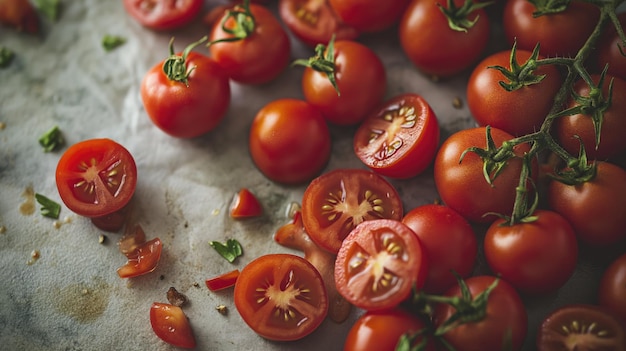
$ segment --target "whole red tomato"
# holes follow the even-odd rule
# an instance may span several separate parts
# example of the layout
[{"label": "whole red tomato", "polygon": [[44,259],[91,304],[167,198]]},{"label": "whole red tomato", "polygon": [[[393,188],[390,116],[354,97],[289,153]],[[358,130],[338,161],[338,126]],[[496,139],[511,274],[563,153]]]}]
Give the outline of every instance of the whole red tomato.
[{"label": "whole red tomato", "polygon": [[[593,52],[594,58],[595,68],[597,72],[601,72],[608,63],[608,68],[607,72],[612,75],[626,80],[626,57],[622,54],[623,44],[614,25],[609,24],[603,33],[603,34],[597,45],[597,50]],[[626,27],[626,13],[622,12],[617,15],[622,28]]]},{"label": "whole red tomato", "polygon": [[390,27],[397,22],[407,6],[410,0],[387,0],[383,1],[377,0],[328,0],[331,6],[345,23],[355,28],[361,32],[374,32],[381,31]]},{"label": "whole red tomato", "polygon": [[158,0],[122,0],[126,10],[137,22],[146,27],[156,30],[171,30],[185,26],[195,19],[200,13],[204,2],[201,0],[184,0],[180,1]]},{"label": "whole red tomato", "polygon": [[598,300],[599,304],[616,314],[622,321],[626,325],[626,297],[626,253],[615,259],[603,273],[600,284],[598,294]]}]

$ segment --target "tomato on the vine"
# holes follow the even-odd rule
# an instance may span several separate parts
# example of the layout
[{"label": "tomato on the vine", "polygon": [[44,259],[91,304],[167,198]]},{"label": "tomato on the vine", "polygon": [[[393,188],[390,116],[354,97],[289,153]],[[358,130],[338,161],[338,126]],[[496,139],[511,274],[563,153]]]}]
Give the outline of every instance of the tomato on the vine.
[{"label": "tomato on the vine", "polygon": [[153,330],[160,339],[173,346],[184,348],[196,348],[196,341],[189,322],[186,315],[180,307],[171,304],[154,302],[150,309],[150,322]]},{"label": "tomato on the vine", "polygon": [[618,316],[626,326],[626,252],[613,261],[603,272],[598,291],[598,301],[600,305],[610,310]]},{"label": "tomato on the vine", "polygon": [[361,161],[371,169],[385,176],[396,178],[409,178],[417,175],[425,170],[432,162],[436,153],[439,142],[440,131],[436,115],[426,100],[419,95],[406,93],[399,95],[387,101],[381,106],[373,110],[360,126],[355,133],[353,143],[355,152]]},{"label": "tomato on the vine", "polygon": [[[608,64],[607,73],[620,78],[626,80],[626,58],[622,53],[623,48],[621,39],[618,34],[614,24],[609,24],[603,33],[597,44],[597,50],[592,53],[596,71],[601,72]],[[626,12],[622,12],[618,14],[618,19],[623,29],[626,26]]]},{"label": "tomato on the vine", "polygon": [[384,30],[392,26],[398,21],[408,4],[410,0],[388,0],[384,1],[376,0],[329,0],[330,5],[345,23],[355,28],[360,32],[376,32]]},{"label": "tomato on the vine", "polygon": [[143,26],[156,30],[170,30],[182,27],[195,19],[199,14],[202,8],[204,2],[201,0],[184,0],[180,1],[160,0],[123,0],[124,7],[129,14]]}]

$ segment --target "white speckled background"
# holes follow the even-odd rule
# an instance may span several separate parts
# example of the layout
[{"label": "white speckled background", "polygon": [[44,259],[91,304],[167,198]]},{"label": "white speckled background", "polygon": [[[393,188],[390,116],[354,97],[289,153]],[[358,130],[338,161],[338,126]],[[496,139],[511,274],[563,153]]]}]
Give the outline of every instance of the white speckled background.
[{"label": "white speckled background", "polygon": [[[339,350],[357,312],[341,326],[327,320],[313,335],[294,343],[274,343],[260,338],[243,323],[232,302],[232,290],[211,293],[203,283],[206,279],[235,268],[240,268],[262,253],[291,252],[272,241],[273,232],[287,221],[286,210],[291,201],[299,201],[305,187],[286,187],[270,182],[255,169],[247,150],[248,128],[258,108],[279,97],[300,97],[300,68],[289,68],[275,81],[264,86],[242,86],[232,83],[233,97],[227,117],[215,131],[191,141],[171,138],[153,126],[143,110],[138,88],[145,72],[167,55],[170,36],[175,35],[178,50],[205,34],[206,29],[200,21],[178,33],[156,33],[140,26],[125,14],[121,1],[66,0],[57,23],[44,22],[43,34],[36,38],[0,26],[0,43],[16,52],[16,58],[9,68],[0,70],[0,121],[6,125],[0,132],[0,226],[5,229],[0,235],[0,350],[168,350],[172,348],[156,337],[151,329],[148,312],[152,301],[166,302],[166,292],[171,285],[190,298],[185,309],[201,350]],[[60,228],[53,226],[53,220],[41,216],[29,189],[60,202],[54,180],[56,164],[62,152],[44,153],[36,139],[54,125],[60,126],[68,144],[95,137],[110,137],[128,148],[138,164],[139,181],[132,205],[132,219],[143,226],[148,238],[161,237],[165,248],[156,272],[126,281],[118,277],[115,270],[127,261],[115,245],[121,234],[107,234],[106,244],[97,243],[100,232],[89,221],[62,207]],[[443,136],[472,125],[467,107],[453,108],[452,101],[456,96],[464,100],[464,77],[434,84],[410,66],[399,48],[394,30],[361,40],[380,54],[388,70],[388,97],[408,91],[424,95],[438,116]],[[564,302],[593,301],[599,267],[583,264],[569,284],[556,294],[530,303],[530,340],[534,336],[537,320],[553,307]],[[241,187],[247,187],[259,197],[265,209],[264,217],[236,222],[228,217],[228,206],[233,194]],[[437,195],[429,173],[414,179],[393,182],[402,194],[406,209],[433,201]],[[332,128],[334,147],[328,168],[363,167],[352,153],[351,129]],[[244,254],[232,265],[216,254],[207,242],[235,238],[243,244]],[[101,47],[101,38],[107,33],[126,37],[128,43],[107,54]],[[293,58],[307,58],[312,52],[294,41]],[[222,303],[231,309],[225,317],[214,308]],[[33,250],[40,251],[40,258],[28,265]],[[476,271],[484,271],[484,263],[479,262]],[[206,1],[207,10],[217,1]],[[25,209],[35,206],[30,215]]]}]

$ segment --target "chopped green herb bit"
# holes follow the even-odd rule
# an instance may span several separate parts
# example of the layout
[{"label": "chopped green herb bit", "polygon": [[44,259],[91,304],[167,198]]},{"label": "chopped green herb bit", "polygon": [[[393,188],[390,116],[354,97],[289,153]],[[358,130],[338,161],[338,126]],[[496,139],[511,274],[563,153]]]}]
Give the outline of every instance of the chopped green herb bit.
[{"label": "chopped green herb bit", "polygon": [[39,139],[39,144],[43,147],[45,152],[50,152],[55,150],[60,147],[64,144],[64,139],[62,133],[58,127],[54,126],[53,128],[48,131],[43,135]]},{"label": "chopped green herb bit", "polygon": [[36,193],[35,196],[37,202],[42,206],[40,212],[43,216],[55,219],[59,218],[61,208],[60,204],[59,204],[43,195]]},{"label": "chopped green herb bit", "polygon": [[110,35],[105,35],[102,40],[102,45],[105,50],[105,51],[109,52],[122,45],[126,42],[126,39],[122,37],[118,36]]},{"label": "chopped green herb bit", "polygon": [[236,258],[242,255],[243,251],[241,244],[237,240],[233,239],[228,239],[225,244],[215,241],[211,241],[209,244],[223,257],[229,262],[233,262]]},{"label": "chopped green herb bit", "polygon": [[14,52],[7,48],[2,46],[0,46],[0,68],[4,68],[9,66],[13,59],[15,55]]},{"label": "chopped green herb bit", "polygon": [[34,0],[33,3],[37,10],[43,14],[47,18],[52,21],[56,21],[58,17],[60,6],[60,0]]}]

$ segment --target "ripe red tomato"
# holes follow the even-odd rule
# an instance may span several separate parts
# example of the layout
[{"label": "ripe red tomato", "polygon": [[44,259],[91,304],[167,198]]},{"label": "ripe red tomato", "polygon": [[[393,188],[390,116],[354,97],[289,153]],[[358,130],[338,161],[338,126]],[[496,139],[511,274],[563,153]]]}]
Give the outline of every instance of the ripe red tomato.
[{"label": "ripe red tomato", "polygon": [[[481,320],[459,324],[444,334],[443,338],[457,351],[483,350],[520,350],[527,334],[527,314],[521,298],[513,287],[503,280],[499,280],[496,287],[490,292],[486,305],[486,313]],[[494,276],[472,276],[465,280],[471,296],[475,298],[479,294],[486,290],[494,281]],[[437,304],[433,315],[435,326],[439,327],[456,312],[455,308],[447,304]],[[455,286],[445,293],[446,297],[461,296],[460,286]],[[509,343],[512,348],[502,348]]]},{"label": "ripe red tomato", "polygon": [[153,66],[145,75],[141,84],[141,95],[144,106],[149,117],[156,126],[169,135],[181,138],[193,138],[204,134],[214,129],[223,119],[228,109],[231,95],[228,77],[223,72],[218,64],[208,57],[192,51],[184,58],[181,53],[178,54],[183,61],[176,64],[184,64],[181,68],[190,75],[184,80],[180,80],[173,77],[164,72],[164,64],[165,60]]},{"label": "ripe red tomato", "polygon": [[230,207],[229,213],[230,217],[235,219],[242,218],[246,218],[259,216],[263,213],[263,209],[260,203],[254,194],[249,190],[243,187],[234,197],[233,201]]},{"label": "ripe red tomato", "polygon": [[421,96],[414,94],[403,94],[390,99],[370,114],[356,131],[353,142],[355,152],[361,161],[371,169],[382,175],[394,178],[411,178],[425,170],[432,162],[436,153],[439,142],[440,131],[436,115],[428,103]]},{"label": "ripe red tomato", "polygon": [[326,119],[330,122],[337,125],[355,125],[362,121],[382,100],[386,91],[386,72],[382,62],[375,52],[366,46],[357,42],[345,40],[336,40],[334,44],[334,72],[339,93],[331,83],[326,73],[317,71],[309,67],[305,68],[302,78],[302,87],[305,100],[320,110]]},{"label": "ripe red tomato", "polygon": [[[411,335],[427,328],[426,323],[417,317],[401,309],[394,309],[385,311],[368,311],[361,316],[354,324],[351,328],[346,338],[343,351],[394,351],[401,336],[406,334]],[[428,342],[422,351],[435,351],[436,349],[432,342]],[[419,337],[410,345],[414,346],[423,341],[423,337]]]},{"label": "ripe red tomato", "polygon": [[332,39],[333,33],[336,40],[351,40],[356,39],[359,35],[358,31],[341,20],[326,0],[321,1],[317,0],[280,0],[278,9],[280,17],[287,27],[294,35],[298,39],[310,47],[314,47],[318,44],[326,44]]},{"label": "ripe red tomato", "polygon": [[424,284],[427,275],[429,262],[418,238],[409,227],[397,220],[387,219],[377,219],[364,222],[355,227],[343,241],[335,262],[335,281],[338,291],[344,298],[355,306],[367,310],[385,310],[394,308],[409,297],[412,289],[420,289]]},{"label": "ripe red tomato", "polygon": [[122,210],[131,199],[135,191],[137,179],[137,169],[134,159],[128,150],[113,140],[107,139],[90,139],[75,144],[69,147],[60,158],[56,170],[56,183],[61,199],[68,208],[79,215],[92,218],[97,217],[103,217]]},{"label": "ripe red tomato", "polygon": [[446,206],[432,204],[417,207],[406,213],[402,220],[418,237],[428,257],[429,265],[428,275],[423,290],[428,293],[440,294],[457,283],[457,279],[452,270],[463,278],[469,277],[473,271],[478,249],[476,235],[469,222],[454,210]]},{"label": "ripe red tomato", "polygon": [[310,182],[303,195],[302,206],[302,220],[306,231],[314,242],[321,247],[333,253],[338,252],[345,237],[359,224],[368,220],[385,218],[401,220],[403,213],[402,202],[399,195],[393,186],[381,176],[373,172],[359,169],[337,169],[321,175]]},{"label": "ripe red tomato", "polygon": [[567,282],[575,270],[578,257],[578,248],[577,239],[573,228],[564,218],[554,211],[537,210],[533,215],[537,219],[531,222],[523,222],[512,225],[507,225],[505,219],[499,219],[491,224],[486,233],[484,240],[484,253],[488,264],[492,271],[520,291],[527,294],[545,294],[557,290]]},{"label": "ripe red tomato", "polygon": [[243,320],[258,334],[267,339],[284,341],[300,339],[314,331],[325,318],[328,310],[328,302],[325,287],[322,278],[316,268],[302,257],[289,254],[269,254],[259,257],[247,264],[243,269],[235,285],[234,296],[235,305]]},{"label": "ripe red tomato", "polygon": [[158,237],[138,245],[138,247],[132,252],[127,254],[128,261],[123,267],[118,268],[117,272],[120,278],[130,278],[149,273],[155,270],[159,262],[162,250],[162,243]]},{"label": "ripe red tomato", "polygon": [[575,0],[568,3],[567,9],[562,12],[543,15],[536,17],[532,14],[538,10],[531,2],[525,0],[507,0],[503,10],[504,33],[510,45],[517,41],[517,48],[532,51],[536,45],[540,42],[540,55],[547,57],[561,56],[566,57],[574,57],[590,35],[599,19],[599,8],[595,5],[583,1]]},{"label": "ripe red tomato", "polygon": [[[497,213],[509,215],[513,208],[515,197],[515,190],[518,185],[522,162],[520,158],[511,159],[497,178],[493,181],[493,185],[488,184],[483,174],[483,163],[481,158],[473,152],[467,152],[460,163],[460,158],[464,151],[470,147],[486,148],[486,127],[479,127],[459,131],[451,135],[441,146],[436,156],[434,164],[434,174],[435,184],[441,198],[444,203],[472,222],[483,223],[491,222],[497,218],[495,215],[482,216],[488,213]],[[512,139],[512,135],[496,128],[490,128],[494,143],[499,147],[504,141]],[[516,155],[520,157],[529,150],[528,144],[520,144],[514,148]]]},{"label": "ripe red tomato", "polygon": [[331,6],[345,23],[355,28],[360,32],[376,32],[384,30],[395,24],[400,18],[408,4],[410,0],[388,0],[384,1],[374,0],[328,0]]},{"label": "ripe red tomato", "polygon": [[613,261],[603,273],[598,292],[598,298],[599,304],[617,315],[622,321],[626,325],[626,297],[626,252]]},{"label": "ripe red tomato", "polygon": [[[271,11],[262,5],[249,4],[249,15],[245,20],[254,22],[253,26],[249,23],[242,26],[237,24],[232,13],[233,9],[227,9],[220,19],[216,21],[211,30],[209,39],[211,43],[209,49],[211,56],[222,68],[231,79],[237,82],[245,84],[262,84],[274,79],[287,67],[290,59],[290,44],[288,36],[281,24]],[[253,27],[252,31],[243,38],[233,41],[235,35],[228,33],[235,30],[240,31],[248,27]],[[245,13],[245,6],[238,5],[234,9],[240,13]],[[227,40],[222,42],[216,41]]]},{"label": "ripe red tomato", "polygon": [[[510,61],[511,51],[505,50],[493,54],[482,60],[474,69],[468,81],[467,88],[467,105],[475,120],[482,126],[490,125],[515,136],[525,135],[539,130],[545,118],[549,114],[554,98],[561,86],[562,78],[558,69],[555,65],[541,66],[532,73],[537,76],[545,75],[544,79],[536,84],[526,85],[520,88],[509,92],[500,86],[500,82],[509,82],[500,71],[489,67],[498,66],[510,69]],[[523,50],[516,50],[516,59],[518,64],[523,65],[531,56],[531,51]]]},{"label": "ripe red tomato", "polygon": [[158,337],[167,343],[174,346],[184,348],[196,348],[196,342],[189,321],[181,308],[170,304],[154,302],[150,309],[150,321],[153,330]]},{"label": "ripe red tomato", "polygon": [[[621,78],[626,80],[626,59],[619,49],[623,47],[622,42],[618,35],[614,25],[609,24],[603,33],[601,38],[597,44],[597,50],[593,53],[592,53],[596,71],[601,72],[608,63],[608,74]],[[617,15],[622,28],[626,27],[626,13],[622,12]]]},{"label": "ripe red tomato", "polygon": [[221,290],[232,287],[235,285],[238,278],[240,274],[240,269],[236,269],[231,271],[224,273],[212,278],[206,280],[205,283],[208,289],[212,291],[216,291]]},{"label": "ripe red tomato", "polygon": [[618,243],[626,238],[626,206],[622,206],[626,197],[626,170],[606,162],[597,162],[597,174],[592,180],[578,185],[570,185],[554,180],[548,185],[547,196],[550,208],[562,215],[571,223],[579,239],[586,244],[597,247],[607,246]]},{"label": "ripe red tomato", "polygon": [[[485,50],[490,36],[490,22],[487,14],[483,9],[479,9],[469,14],[468,19],[473,20],[478,18],[474,26],[470,28],[465,32],[451,29],[445,16],[437,4],[447,8],[446,0],[413,0],[406,9],[399,25],[399,36],[402,49],[413,64],[424,73],[441,77],[447,77],[455,75],[466,69],[476,62]],[[454,0],[456,7],[461,7],[465,0]]]},{"label": "ripe red tomato", "polygon": [[[326,165],[330,157],[331,145],[330,132],[325,120],[319,111],[305,101],[285,98],[273,101],[264,106],[257,114],[252,123],[249,136],[249,148],[252,159],[261,172],[270,179],[276,182],[288,184],[298,184],[307,182],[319,174]],[[306,138],[301,134],[306,130]]]},{"label": "ripe red tomato", "polygon": [[160,0],[124,0],[123,3],[126,10],[137,22],[146,27],[156,30],[170,30],[182,27],[188,24],[198,16],[202,8],[204,2],[201,0],[184,0],[180,1]]}]

